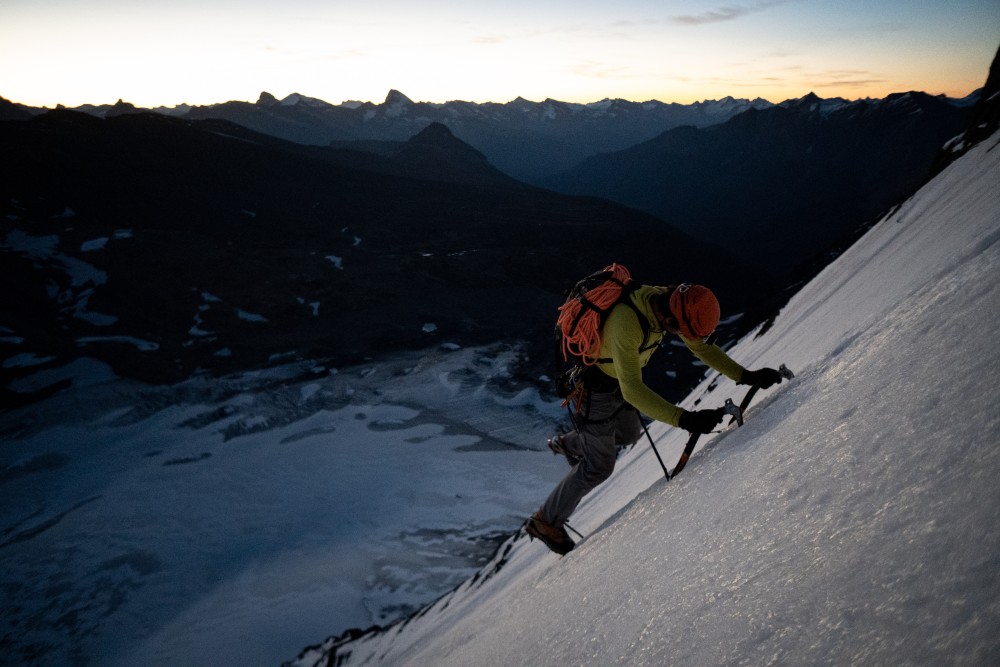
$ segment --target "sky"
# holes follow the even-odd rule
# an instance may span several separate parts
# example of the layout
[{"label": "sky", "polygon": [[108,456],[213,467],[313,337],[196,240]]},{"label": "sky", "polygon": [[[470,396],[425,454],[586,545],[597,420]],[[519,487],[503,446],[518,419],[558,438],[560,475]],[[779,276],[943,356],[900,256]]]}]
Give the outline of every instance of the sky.
[{"label": "sky", "polygon": [[392,88],[417,101],[507,102],[518,97],[586,103],[608,98],[686,103],[729,96],[781,101],[814,92],[823,97],[864,98],[913,89],[961,98],[981,86],[1000,41],[1000,0],[501,0],[282,0],[173,0],[0,0],[0,97],[31,106],[106,104],[122,99],[146,107],[256,100],[262,90],[281,98],[296,92],[336,104],[348,100],[381,102]]}]

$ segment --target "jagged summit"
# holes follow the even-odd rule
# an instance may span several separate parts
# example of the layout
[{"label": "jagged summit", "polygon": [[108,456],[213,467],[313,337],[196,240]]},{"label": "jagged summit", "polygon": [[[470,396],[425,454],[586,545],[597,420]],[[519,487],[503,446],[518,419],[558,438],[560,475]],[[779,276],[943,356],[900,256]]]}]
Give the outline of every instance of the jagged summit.
[{"label": "jagged summit", "polygon": [[306,96],[299,93],[293,93],[281,100],[280,105],[285,106],[325,107],[331,106],[329,103],[321,99]]},{"label": "jagged summit", "polygon": [[414,105],[412,100],[398,90],[392,89],[388,93],[382,106],[384,114],[386,118],[406,118],[408,109]]},{"label": "jagged summit", "polygon": [[891,94],[884,100],[884,104],[891,107],[894,106],[903,108],[907,108],[911,107],[917,109],[930,105],[934,105],[947,104],[947,102],[923,92],[915,91],[906,91],[908,92],[895,93]]},{"label": "jagged summit", "polygon": [[277,106],[279,102],[271,93],[264,91],[260,93],[260,94],[256,104],[261,107],[270,107]]},{"label": "jagged summit", "polygon": [[787,100],[779,105],[786,108],[795,109],[807,109],[812,106],[816,106],[820,105],[825,101],[814,92],[810,92],[800,98],[795,98]]},{"label": "jagged summit", "polygon": [[143,112],[131,103],[127,102],[120,98],[116,103],[107,110],[105,117],[110,117],[131,114]]},{"label": "jagged summit", "polygon": [[299,93],[293,93],[280,100],[270,93],[265,91],[261,93],[255,105],[262,108],[274,108],[279,106],[286,107],[302,106],[309,107],[326,107],[333,106],[321,99],[306,96]]},{"label": "jagged summit", "polygon": [[383,104],[390,106],[403,105],[410,105],[414,104],[413,101],[404,94],[397,90],[391,89],[388,93]]}]

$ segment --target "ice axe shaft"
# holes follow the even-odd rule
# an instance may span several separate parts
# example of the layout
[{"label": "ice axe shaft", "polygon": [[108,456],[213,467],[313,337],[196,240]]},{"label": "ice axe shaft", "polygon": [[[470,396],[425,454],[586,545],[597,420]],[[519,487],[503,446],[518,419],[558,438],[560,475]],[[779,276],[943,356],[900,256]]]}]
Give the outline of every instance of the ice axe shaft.
[{"label": "ice axe shaft", "polygon": [[[731,398],[727,398],[723,407],[724,413],[731,416],[729,426],[735,422],[741,427],[744,422],[743,415],[759,388],[760,387],[751,387],[738,407]],[[686,465],[700,437],[700,433],[691,433],[678,463],[668,478],[675,477]],[[793,372],[783,363],[778,370],[784,379],[790,379],[794,377]]]},{"label": "ice axe shaft", "polygon": [[645,423],[639,414],[638,410],[636,410],[636,414],[649,442],[664,473],[666,480],[669,481],[671,477],[660,455]]},{"label": "ice axe shaft", "polygon": [[[670,477],[676,476],[686,465],[702,433],[692,432],[690,435],[682,454]],[[727,398],[723,407],[724,413],[731,415],[734,420],[737,420],[741,426],[743,422],[742,415],[739,407],[735,405],[731,398]]]}]

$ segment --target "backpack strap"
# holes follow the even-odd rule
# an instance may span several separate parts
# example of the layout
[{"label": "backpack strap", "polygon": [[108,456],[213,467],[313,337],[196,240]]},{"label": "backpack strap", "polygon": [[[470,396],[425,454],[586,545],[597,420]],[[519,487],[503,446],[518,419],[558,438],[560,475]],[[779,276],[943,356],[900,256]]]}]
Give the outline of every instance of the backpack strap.
[{"label": "backpack strap", "polygon": [[[643,334],[643,339],[638,351],[640,354],[658,346],[658,343],[654,344],[650,344],[650,336],[651,332],[648,320],[635,303],[633,299],[634,292],[641,286],[633,283],[623,288],[629,292],[617,303],[629,306],[635,314]],[[614,359],[608,358],[598,358],[594,363],[612,363]]]},{"label": "backpack strap", "polygon": [[645,315],[640,311],[638,307],[634,302],[630,293],[626,302],[632,309],[635,313],[640,325],[643,335],[643,341],[639,349],[640,354],[650,349],[657,347],[658,344],[650,344],[650,334],[651,334],[649,322]]}]

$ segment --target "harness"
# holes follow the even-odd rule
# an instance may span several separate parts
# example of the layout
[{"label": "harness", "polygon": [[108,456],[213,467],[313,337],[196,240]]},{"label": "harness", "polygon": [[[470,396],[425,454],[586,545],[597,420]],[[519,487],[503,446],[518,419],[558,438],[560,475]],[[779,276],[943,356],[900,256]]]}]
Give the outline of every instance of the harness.
[{"label": "harness", "polygon": [[[593,365],[576,364],[559,379],[561,393],[564,397],[563,408],[573,404],[576,409],[569,414],[575,421],[591,424],[606,424],[612,422],[627,404],[623,399],[620,406],[606,419],[595,421],[589,419],[590,399],[593,392],[602,393],[620,392],[619,381],[598,368],[599,364],[613,363],[613,359],[609,357],[597,358]],[[635,315],[642,332],[643,338],[638,350],[639,355],[658,347],[659,342],[651,342],[651,331],[649,321],[633,300],[634,289],[621,303],[631,308]]]}]

